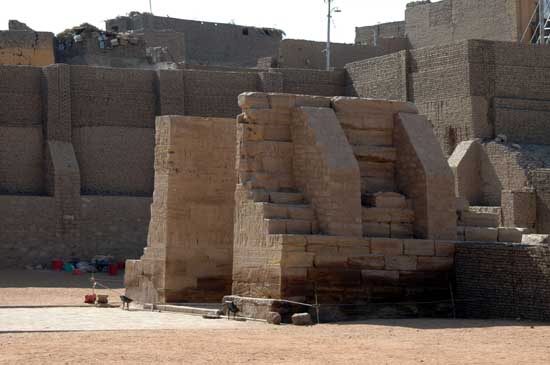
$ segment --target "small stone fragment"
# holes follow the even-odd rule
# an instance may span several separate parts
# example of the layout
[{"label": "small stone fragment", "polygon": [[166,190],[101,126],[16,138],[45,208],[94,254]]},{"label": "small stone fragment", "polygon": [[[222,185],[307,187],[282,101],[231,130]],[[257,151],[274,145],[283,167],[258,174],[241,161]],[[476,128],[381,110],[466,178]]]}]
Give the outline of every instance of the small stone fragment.
[{"label": "small stone fragment", "polygon": [[299,326],[308,326],[313,324],[311,317],[309,313],[298,313],[293,315],[292,315],[291,319],[293,324]]},{"label": "small stone fragment", "polygon": [[280,325],[282,320],[281,316],[279,313],[275,312],[269,312],[267,315],[267,323],[276,325]]}]

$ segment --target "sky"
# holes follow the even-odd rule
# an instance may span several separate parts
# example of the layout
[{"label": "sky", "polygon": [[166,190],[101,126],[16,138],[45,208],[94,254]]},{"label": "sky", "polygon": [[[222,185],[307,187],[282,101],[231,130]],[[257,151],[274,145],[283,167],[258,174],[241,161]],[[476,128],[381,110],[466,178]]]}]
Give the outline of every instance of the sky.
[{"label": "sky", "polygon": [[[327,6],[324,0],[151,0],[155,15],[177,18],[236,24],[251,26],[279,28],[286,32],[286,38],[303,39],[322,41],[326,40],[326,22]],[[86,21],[104,30],[105,20],[134,11],[149,11],[149,0],[0,0],[0,29],[7,29],[9,19],[16,19],[26,24],[35,30],[58,33]],[[353,43],[355,36],[355,27],[400,20],[404,19],[405,6],[411,0],[333,0],[333,6],[340,8],[342,12],[335,13],[332,42]]]}]

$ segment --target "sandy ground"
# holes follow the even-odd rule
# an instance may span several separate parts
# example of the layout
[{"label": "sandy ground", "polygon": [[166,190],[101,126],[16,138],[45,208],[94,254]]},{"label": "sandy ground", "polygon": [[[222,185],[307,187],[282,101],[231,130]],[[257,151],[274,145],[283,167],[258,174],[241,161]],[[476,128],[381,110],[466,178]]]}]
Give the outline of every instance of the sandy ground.
[{"label": "sandy ground", "polygon": [[[2,308],[0,312],[0,363],[20,364],[69,363],[95,364],[100,363],[315,363],[386,364],[550,364],[550,326],[520,322],[456,320],[382,320],[359,323],[320,325],[309,327],[275,326],[254,322],[235,322],[223,320],[210,320],[171,313],[123,312],[119,309],[75,308]],[[0,305],[65,304],[81,304],[83,295],[89,292],[88,279],[67,274],[18,271],[0,271]],[[72,327],[75,323],[84,327]]]},{"label": "sandy ground", "polygon": [[275,326],[241,323],[235,329],[188,329],[172,331],[83,332],[0,334],[0,363],[193,363],[289,363],[408,364],[550,364],[550,327],[535,327],[502,322],[431,320],[399,320],[395,321],[375,321],[364,324],[324,325],[302,328],[291,326]]},{"label": "sandy ground", "polygon": [[[39,306],[44,305],[84,305],[84,296],[92,292],[91,287],[90,274],[84,274],[81,276],[76,276],[65,272],[43,271],[19,270],[0,270],[0,306],[29,305]],[[113,277],[103,273],[99,273],[94,276],[99,283],[114,290],[97,289],[96,294],[108,294],[111,302],[115,303],[119,303],[118,292],[123,293],[123,273]]]}]

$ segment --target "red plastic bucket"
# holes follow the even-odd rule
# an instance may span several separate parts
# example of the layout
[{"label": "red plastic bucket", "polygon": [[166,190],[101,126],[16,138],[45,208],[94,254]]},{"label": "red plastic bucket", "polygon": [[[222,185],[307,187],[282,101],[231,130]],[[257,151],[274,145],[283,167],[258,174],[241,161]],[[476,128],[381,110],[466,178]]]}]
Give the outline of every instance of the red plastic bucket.
[{"label": "red plastic bucket", "polygon": [[52,269],[55,271],[61,271],[63,267],[63,261],[61,260],[53,260],[52,263]]},{"label": "red plastic bucket", "polygon": [[108,271],[109,275],[113,276],[117,276],[118,275],[118,271],[119,269],[118,264],[109,264],[108,269]]}]

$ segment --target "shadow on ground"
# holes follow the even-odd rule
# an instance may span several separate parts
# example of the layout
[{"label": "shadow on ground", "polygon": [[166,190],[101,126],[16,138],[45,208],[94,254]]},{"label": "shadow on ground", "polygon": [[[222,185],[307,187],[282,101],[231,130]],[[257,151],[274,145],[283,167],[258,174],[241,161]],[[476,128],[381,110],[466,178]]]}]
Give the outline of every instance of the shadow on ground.
[{"label": "shadow on ground", "polygon": [[[70,274],[72,273],[63,272],[32,270],[0,270],[0,288],[91,288],[91,274],[87,273],[77,276]],[[96,273],[94,276],[97,282],[112,289],[124,289],[123,278],[123,272],[116,276],[110,276],[104,273]]]}]

